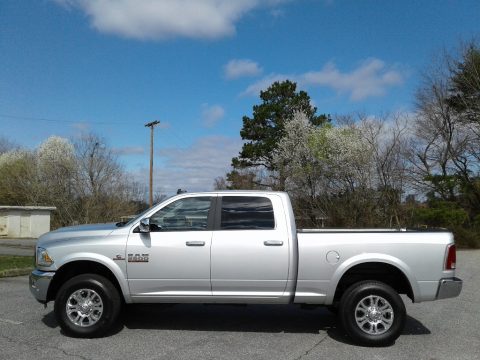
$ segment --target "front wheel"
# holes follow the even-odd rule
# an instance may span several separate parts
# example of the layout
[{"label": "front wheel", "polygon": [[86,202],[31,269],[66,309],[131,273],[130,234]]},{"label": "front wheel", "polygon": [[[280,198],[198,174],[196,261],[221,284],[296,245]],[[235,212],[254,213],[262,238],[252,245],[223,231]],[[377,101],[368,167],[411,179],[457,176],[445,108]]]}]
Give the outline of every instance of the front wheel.
[{"label": "front wheel", "polygon": [[110,330],[118,318],[121,307],[121,301],[119,293],[111,281],[104,277],[96,274],[84,274],[73,277],[69,280],[60,288],[55,299],[54,310],[56,318],[64,332],[68,335],[75,337],[100,337]]},{"label": "front wheel", "polygon": [[363,345],[374,346],[384,346],[393,343],[400,335],[404,327],[406,318],[406,313],[405,306],[402,299],[394,289],[384,283],[375,281],[364,281],[351,285],[342,296],[340,303],[339,312],[340,319],[344,329],[351,338],[356,342]]}]

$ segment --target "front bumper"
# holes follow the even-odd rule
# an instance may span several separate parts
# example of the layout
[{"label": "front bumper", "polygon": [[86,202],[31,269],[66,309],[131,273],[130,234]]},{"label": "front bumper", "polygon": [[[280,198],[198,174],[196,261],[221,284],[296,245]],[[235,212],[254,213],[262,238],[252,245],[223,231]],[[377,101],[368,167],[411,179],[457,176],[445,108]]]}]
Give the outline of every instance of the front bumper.
[{"label": "front bumper", "polygon": [[460,279],[455,277],[453,278],[445,278],[440,280],[439,283],[436,299],[443,299],[455,297],[459,295],[461,291],[463,283],[464,282]]},{"label": "front bumper", "polygon": [[30,275],[29,280],[29,287],[31,292],[38,302],[45,304],[47,301],[47,295],[49,286],[52,279],[56,272],[46,272],[35,269]]}]

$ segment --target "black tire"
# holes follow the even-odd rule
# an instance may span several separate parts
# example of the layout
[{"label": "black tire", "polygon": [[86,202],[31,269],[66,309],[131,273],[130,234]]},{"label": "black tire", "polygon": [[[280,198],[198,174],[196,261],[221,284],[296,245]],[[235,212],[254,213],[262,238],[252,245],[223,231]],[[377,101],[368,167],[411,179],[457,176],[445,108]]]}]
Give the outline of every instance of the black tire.
[{"label": "black tire", "polygon": [[[119,293],[111,281],[101,275],[93,274],[81,274],[70,279],[62,285],[57,294],[54,305],[54,311],[57,320],[65,334],[74,337],[85,337],[89,338],[100,337],[104,335],[112,328],[119,317],[122,303]],[[79,300],[85,299],[85,312],[73,310],[70,316],[77,317],[78,321],[81,325],[77,324],[68,317],[67,310],[67,301],[72,309],[72,307],[80,306],[84,302],[76,301],[72,294],[76,294]],[[87,300],[88,295],[93,300]],[[82,316],[87,315],[85,320]],[[88,306],[91,304],[96,306]]]},{"label": "black tire", "polygon": [[[405,325],[406,317],[406,311],[403,301],[396,291],[391,287],[381,282],[373,281],[364,281],[351,285],[341,297],[339,309],[339,316],[344,329],[354,342],[361,345],[374,346],[386,346],[392,344],[400,335]],[[363,326],[357,324],[357,318],[361,323],[364,322]],[[372,301],[372,299],[378,301],[377,306]]]},{"label": "black tire", "polygon": [[330,313],[334,315],[338,315],[339,309],[338,304],[334,304],[336,305],[330,305],[326,306],[326,308]]}]

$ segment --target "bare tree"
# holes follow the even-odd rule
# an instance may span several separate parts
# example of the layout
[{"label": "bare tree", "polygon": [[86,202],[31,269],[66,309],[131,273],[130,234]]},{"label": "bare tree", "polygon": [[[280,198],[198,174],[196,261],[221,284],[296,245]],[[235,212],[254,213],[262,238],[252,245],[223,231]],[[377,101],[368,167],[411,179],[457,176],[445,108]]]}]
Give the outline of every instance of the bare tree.
[{"label": "bare tree", "polygon": [[135,204],[131,201],[141,199],[141,192],[133,180],[130,180],[123,170],[112,150],[108,148],[103,139],[94,134],[86,134],[75,141],[74,147],[75,147],[77,171],[75,181],[75,186],[78,196],[79,202],[80,221],[85,223],[95,221],[111,221],[117,219],[119,216],[136,212]]},{"label": "bare tree", "polygon": [[214,180],[214,190],[224,190],[228,189],[228,187],[226,179],[223,177],[216,177]]},{"label": "bare tree", "polygon": [[433,70],[424,76],[424,84],[417,94],[417,106],[418,110],[415,131],[415,137],[412,147],[411,159],[412,169],[416,176],[417,184],[445,201],[457,201],[460,192],[467,187],[471,195],[470,200],[473,206],[480,204],[480,189],[477,185],[480,167],[480,139],[477,132],[473,130],[474,124],[460,112],[456,111],[451,105],[450,101],[452,84],[448,72],[448,65],[444,63],[443,67],[437,70]]},{"label": "bare tree", "polygon": [[408,177],[407,173],[408,169],[407,153],[410,135],[407,118],[399,114],[394,114],[375,119],[369,119],[362,116],[359,122],[359,125],[363,139],[369,145],[372,150],[372,165],[375,169],[375,187],[377,190],[377,196],[378,206],[383,214],[387,216],[388,220],[388,224],[391,228],[394,224],[398,227],[402,226],[400,213],[402,210],[402,197],[408,186]]},{"label": "bare tree", "polygon": [[0,154],[7,153],[5,152],[11,151],[18,148],[18,146],[5,137],[4,136],[0,136]]}]

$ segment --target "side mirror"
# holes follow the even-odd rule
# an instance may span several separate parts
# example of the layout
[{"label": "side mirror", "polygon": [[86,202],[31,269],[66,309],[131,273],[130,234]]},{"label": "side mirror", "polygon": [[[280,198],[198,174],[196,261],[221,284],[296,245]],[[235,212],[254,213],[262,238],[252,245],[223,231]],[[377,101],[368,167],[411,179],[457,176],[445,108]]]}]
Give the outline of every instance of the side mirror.
[{"label": "side mirror", "polygon": [[140,221],[139,226],[139,232],[142,233],[149,233],[150,231],[150,219],[148,218],[144,218]]}]

